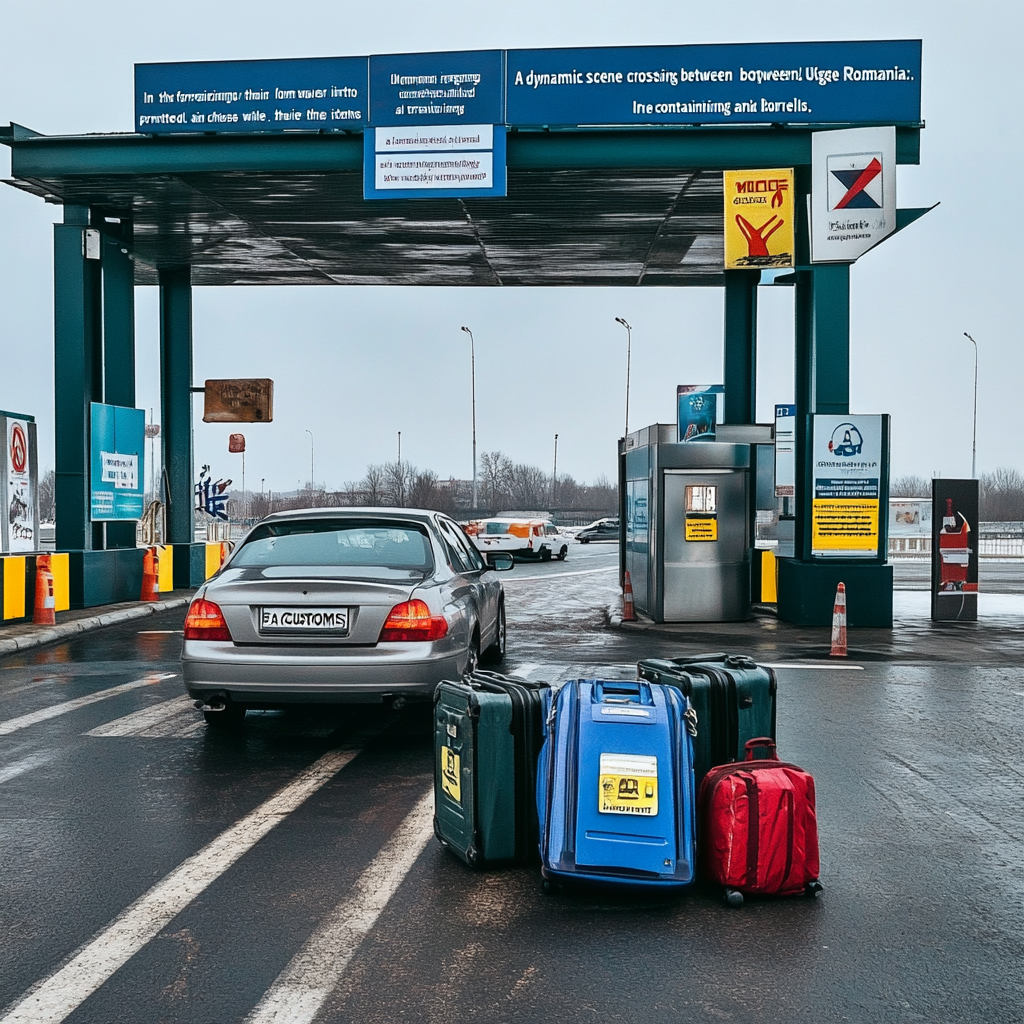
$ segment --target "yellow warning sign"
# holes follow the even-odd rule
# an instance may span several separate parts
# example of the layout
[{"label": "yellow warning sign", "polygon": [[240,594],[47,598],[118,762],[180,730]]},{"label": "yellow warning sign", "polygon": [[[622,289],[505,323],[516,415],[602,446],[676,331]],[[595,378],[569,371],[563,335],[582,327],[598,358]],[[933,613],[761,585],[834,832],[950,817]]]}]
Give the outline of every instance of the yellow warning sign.
[{"label": "yellow warning sign", "polygon": [[658,814],[658,789],[657,758],[653,756],[601,753],[600,758],[599,791],[599,812],[653,817]]},{"label": "yellow warning sign", "polygon": [[724,227],[725,269],[785,268],[794,266],[795,232],[794,172],[792,168],[724,172],[725,222]]},{"label": "yellow warning sign", "polygon": [[831,498],[827,499],[814,499],[812,503],[812,553],[817,554],[852,551],[877,553],[878,538],[879,501],[875,499],[853,499]]},{"label": "yellow warning sign", "polygon": [[450,748],[446,746],[439,749],[441,784],[443,791],[455,801],[461,804],[461,791],[460,758],[458,754]]},{"label": "yellow warning sign", "polygon": [[718,537],[717,530],[717,517],[695,517],[687,516],[685,520],[685,541],[717,541]]}]

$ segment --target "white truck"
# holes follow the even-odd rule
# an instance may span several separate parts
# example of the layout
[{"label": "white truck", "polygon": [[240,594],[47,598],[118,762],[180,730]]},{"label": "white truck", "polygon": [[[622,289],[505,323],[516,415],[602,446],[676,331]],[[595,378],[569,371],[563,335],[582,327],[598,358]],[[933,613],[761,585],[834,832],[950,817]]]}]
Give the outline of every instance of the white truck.
[{"label": "white truck", "polygon": [[497,517],[477,521],[468,525],[467,530],[480,552],[497,551],[508,552],[519,558],[532,558],[548,561],[553,557],[563,561],[567,556],[570,539],[548,520]]}]

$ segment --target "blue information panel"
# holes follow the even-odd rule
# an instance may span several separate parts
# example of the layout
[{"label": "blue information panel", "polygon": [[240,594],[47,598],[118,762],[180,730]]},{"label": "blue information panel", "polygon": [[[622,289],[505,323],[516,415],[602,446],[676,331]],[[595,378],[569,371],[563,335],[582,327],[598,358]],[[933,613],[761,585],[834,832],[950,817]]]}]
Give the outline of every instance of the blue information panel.
[{"label": "blue information panel", "polygon": [[364,132],[364,199],[393,199],[491,197],[504,197],[507,193],[506,154],[506,130],[504,126],[487,124],[408,127],[374,127]]},{"label": "blue information panel", "polygon": [[143,516],[145,468],[144,464],[145,410],[95,403],[91,403],[90,493],[91,519],[95,521],[114,520],[138,520]]},{"label": "blue information panel", "polygon": [[149,64],[135,66],[135,128],[139,133],[305,131],[363,128],[368,122],[368,57],[334,57],[324,58]]},{"label": "blue information panel", "polygon": [[408,126],[504,123],[503,82],[503,50],[372,56],[370,60],[371,119],[374,126]]},{"label": "blue information panel", "polygon": [[921,41],[917,40],[888,41],[750,44],[511,50],[507,52],[506,123],[512,125],[603,125],[781,123],[914,123],[920,120]]}]

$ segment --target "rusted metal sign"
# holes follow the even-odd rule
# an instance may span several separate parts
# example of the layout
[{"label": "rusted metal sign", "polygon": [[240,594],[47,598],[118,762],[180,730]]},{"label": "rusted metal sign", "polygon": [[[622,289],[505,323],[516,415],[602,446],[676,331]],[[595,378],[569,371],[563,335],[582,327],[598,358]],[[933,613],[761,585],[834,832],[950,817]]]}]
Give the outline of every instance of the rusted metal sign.
[{"label": "rusted metal sign", "polygon": [[229,436],[228,453],[243,453],[245,450],[245,438],[243,434],[237,433],[233,433]]},{"label": "rusted metal sign", "polygon": [[273,380],[261,378],[249,379],[206,379],[204,390],[204,422],[271,422],[273,418]]}]

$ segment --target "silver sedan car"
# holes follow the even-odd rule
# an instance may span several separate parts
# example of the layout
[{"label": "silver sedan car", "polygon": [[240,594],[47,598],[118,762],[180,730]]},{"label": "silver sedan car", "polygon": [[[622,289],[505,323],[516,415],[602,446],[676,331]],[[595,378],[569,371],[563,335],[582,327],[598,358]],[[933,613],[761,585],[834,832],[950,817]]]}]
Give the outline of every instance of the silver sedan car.
[{"label": "silver sedan car", "polygon": [[479,658],[499,664],[505,654],[506,632],[503,588],[493,569],[512,568],[512,556],[495,554],[487,563],[455,522],[440,513],[424,510],[369,508],[334,508],[276,513],[255,525],[221,568],[196,594],[186,615],[182,661],[185,686],[212,727],[238,726],[248,708],[270,708],[298,702],[384,702],[400,706],[406,699],[429,699],[440,680],[460,677],[475,667]]}]

